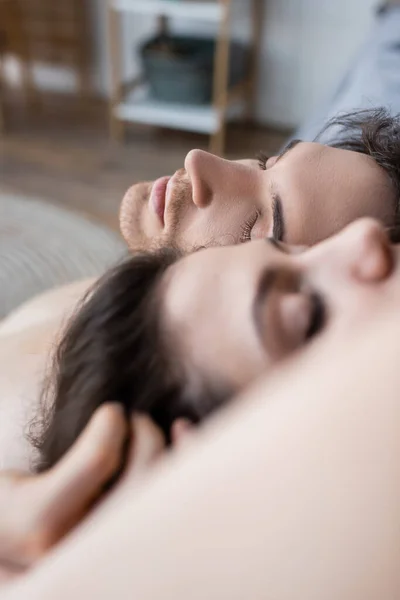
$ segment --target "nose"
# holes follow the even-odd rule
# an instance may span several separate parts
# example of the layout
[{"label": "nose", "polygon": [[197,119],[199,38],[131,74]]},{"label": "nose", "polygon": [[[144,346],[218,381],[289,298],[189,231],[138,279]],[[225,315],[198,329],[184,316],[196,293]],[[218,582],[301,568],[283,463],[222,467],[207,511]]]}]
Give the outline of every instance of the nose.
[{"label": "nose", "polygon": [[369,282],[378,282],[387,278],[391,272],[393,267],[393,255],[388,237],[383,228],[379,223],[371,219],[364,219],[359,222],[354,224],[354,230],[353,234],[355,238],[354,245],[357,245],[360,257],[356,265],[354,265],[354,275],[362,281]]},{"label": "nose", "polygon": [[[320,262],[323,269],[332,276],[336,275],[355,282],[373,284],[384,280],[390,275],[393,265],[393,255],[388,238],[382,226],[372,219],[363,218],[346,227],[340,234],[320,245],[321,249]],[[334,285],[335,277],[330,281]]]},{"label": "nose", "polygon": [[255,195],[255,188],[257,179],[254,175],[258,172],[253,168],[233,161],[226,160],[199,149],[195,149],[190,151],[186,156],[184,165],[187,173],[191,181],[193,193],[193,202],[199,208],[205,208],[215,201],[228,202],[238,198],[245,199],[250,194]]}]

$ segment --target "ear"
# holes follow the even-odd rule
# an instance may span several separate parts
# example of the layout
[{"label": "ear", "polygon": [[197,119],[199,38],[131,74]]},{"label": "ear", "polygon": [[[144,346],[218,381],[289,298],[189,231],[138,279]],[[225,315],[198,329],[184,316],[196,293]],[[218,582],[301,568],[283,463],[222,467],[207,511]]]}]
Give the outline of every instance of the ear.
[{"label": "ear", "polygon": [[190,433],[193,428],[193,424],[188,419],[182,418],[178,418],[172,423],[171,430],[171,441],[173,447],[178,447],[185,442]]}]

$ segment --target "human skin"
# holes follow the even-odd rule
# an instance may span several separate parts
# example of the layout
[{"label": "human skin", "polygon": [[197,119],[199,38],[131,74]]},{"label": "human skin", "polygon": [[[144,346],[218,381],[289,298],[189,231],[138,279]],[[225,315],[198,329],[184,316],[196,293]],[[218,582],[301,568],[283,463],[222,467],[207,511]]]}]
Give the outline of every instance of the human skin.
[{"label": "human skin", "polygon": [[61,324],[67,320],[79,301],[95,282],[95,278],[88,278],[48,290],[38,295],[19,306],[6,316],[7,317],[0,321],[0,336],[7,335],[16,334],[30,327],[37,326],[48,323],[51,321],[57,321]]},{"label": "human skin", "polygon": [[[295,265],[297,270],[301,265],[301,272],[311,272],[313,284],[329,281],[332,287],[339,295],[336,300],[341,299],[343,310],[345,305],[350,305],[350,312],[344,315],[348,318],[356,309],[360,318],[359,325],[364,325],[379,307],[386,309],[398,305],[400,288],[398,278],[395,277],[399,266],[395,250],[388,252],[388,244],[383,232],[375,222],[365,221],[353,225],[334,240],[329,240],[318,248],[293,256],[285,252],[267,260],[269,267],[275,262],[274,268],[281,268],[281,260],[285,262],[284,269],[286,273]],[[264,262],[269,246],[265,241],[234,249],[244,255],[256,249],[258,254],[248,262],[258,268],[255,260],[259,255],[258,248],[261,243],[261,257]],[[333,328],[325,335],[325,339],[339,339],[344,330],[348,336],[352,330],[349,327],[349,322],[345,320],[339,329]],[[217,252],[224,257],[224,262],[220,266],[219,271],[226,273],[228,269],[225,260],[226,248],[197,254],[200,259],[212,254],[212,263],[217,264],[214,254]],[[340,286],[351,287],[344,296]],[[240,267],[235,254],[233,257],[236,267]],[[362,299],[363,309],[360,313],[360,303]],[[192,259],[196,257],[185,259],[187,263]],[[188,271],[195,274],[192,267]],[[356,254],[355,249],[359,250],[359,255]],[[235,269],[241,272],[246,269]],[[238,286],[247,288],[251,286]]]},{"label": "human skin", "polygon": [[400,404],[398,400],[399,377],[400,323],[396,303],[385,302],[385,312],[373,312],[360,336],[322,338],[300,358],[285,365],[268,381],[262,381],[195,435],[185,450],[166,459],[140,485],[129,491],[129,481],[115,493],[115,505],[95,527],[81,527],[31,574],[9,589],[5,600],[24,597],[43,600],[56,596],[61,600],[73,597],[92,598],[191,599],[240,600],[244,598],[284,600],[376,600],[399,597],[400,497]]},{"label": "human skin", "polygon": [[162,245],[173,244],[186,250],[201,246],[218,245],[233,245],[245,240],[273,236],[290,244],[312,245],[337,232],[349,223],[363,216],[374,217],[387,226],[392,226],[394,221],[395,193],[387,173],[369,156],[316,143],[301,142],[281,155],[271,158],[260,166],[255,160],[229,161],[200,150],[191,150],[184,160],[184,166],[171,177],[164,177],[154,182],[137,183],[130,188],[123,199],[120,212],[120,227],[128,246],[133,249],[146,249]]},{"label": "human skin", "polygon": [[91,279],[47,292],[20,307],[3,320],[0,325],[0,470],[15,469],[22,471],[29,471],[31,467],[32,449],[26,438],[27,425],[36,414],[43,378],[49,369],[49,356],[61,333],[66,322],[83,296],[91,286]]},{"label": "human skin", "polygon": [[[215,405],[209,406],[207,393],[201,391],[221,388],[228,390],[226,401],[233,397],[258,377],[274,370],[279,363],[302,350],[313,341],[316,335],[339,334],[345,330],[356,332],[363,327],[372,306],[379,305],[387,295],[400,299],[400,273],[396,250],[390,246],[382,227],[375,221],[365,219],[348,226],[342,233],[310,249],[278,245],[274,242],[262,240],[230,248],[210,248],[185,257],[167,269],[157,291],[159,324],[170,358],[184,374],[186,390],[193,398],[200,415],[206,415]],[[48,360],[60,329],[60,322],[40,323],[19,334],[0,337],[0,356],[2,360],[1,385],[6,425],[0,439],[1,458],[7,467],[28,468],[30,448],[20,424],[29,421],[38,409],[34,402],[38,396]],[[21,364],[24,364],[25,376],[20,378]],[[322,315],[318,316],[320,303],[323,303]]]},{"label": "human skin", "polygon": [[339,335],[348,330],[357,333],[364,325],[372,308],[394,296],[400,303],[400,270],[398,248],[390,245],[382,226],[370,219],[360,219],[329,239],[311,248],[302,248],[278,244],[270,240],[261,240],[238,246],[211,248],[186,256],[167,269],[159,294],[159,311],[165,346],[174,365],[178,364],[184,373],[185,389],[201,402],[207,402],[207,390],[228,390],[228,397],[238,393],[258,377],[272,372],[280,362],[301,351],[318,336]]},{"label": "human skin", "polygon": [[85,516],[99,496],[103,494],[104,487],[122,465],[124,445],[129,434],[129,427],[121,406],[116,404],[108,404],[99,408],[93,416],[89,424],[78,440],[66,455],[55,467],[44,473],[37,476],[22,471],[1,471],[0,476],[0,586],[5,581],[17,576],[37,562]]}]

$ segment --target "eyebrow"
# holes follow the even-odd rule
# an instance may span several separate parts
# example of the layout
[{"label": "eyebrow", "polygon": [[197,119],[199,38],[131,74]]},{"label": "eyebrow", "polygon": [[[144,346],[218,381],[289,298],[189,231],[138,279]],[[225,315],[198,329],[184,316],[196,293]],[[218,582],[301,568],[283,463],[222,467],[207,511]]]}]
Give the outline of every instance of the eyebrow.
[{"label": "eyebrow", "polygon": [[302,143],[302,139],[293,139],[287,143],[283,149],[279,154],[275,163],[275,164],[280,160],[291,150],[299,144]]},{"label": "eyebrow", "polygon": [[272,206],[273,233],[273,237],[276,241],[281,242],[283,241],[285,234],[285,223],[283,213],[283,209],[281,197],[276,191],[273,195]]},{"label": "eyebrow", "polygon": [[[285,222],[283,212],[283,207],[281,197],[276,191],[273,195],[272,213],[273,215],[273,238],[280,242],[284,241],[285,231]],[[299,139],[293,139],[286,145],[279,155],[277,159],[275,164],[282,158],[291,150],[303,141]]]}]

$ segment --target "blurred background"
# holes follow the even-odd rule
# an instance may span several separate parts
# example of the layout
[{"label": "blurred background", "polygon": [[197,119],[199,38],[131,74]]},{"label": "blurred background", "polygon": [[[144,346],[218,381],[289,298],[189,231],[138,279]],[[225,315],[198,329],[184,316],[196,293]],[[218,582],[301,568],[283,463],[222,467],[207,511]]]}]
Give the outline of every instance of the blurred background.
[{"label": "blurred background", "polygon": [[[374,16],[375,0],[100,0],[0,0],[0,245],[0,287],[3,298],[0,316],[20,301],[44,288],[85,275],[99,272],[123,250],[117,235],[119,203],[125,190],[135,181],[153,179],[181,168],[186,152],[194,147],[208,148],[229,158],[253,157],[260,149],[273,154],[289,134],[329,96],[363,40]],[[10,286],[10,275],[18,265],[20,282],[6,302],[3,289]],[[49,253],[55,259],[49,267]]]}]

